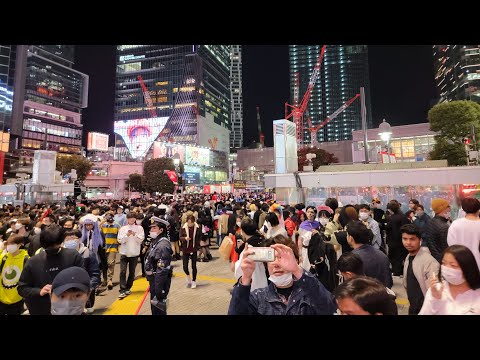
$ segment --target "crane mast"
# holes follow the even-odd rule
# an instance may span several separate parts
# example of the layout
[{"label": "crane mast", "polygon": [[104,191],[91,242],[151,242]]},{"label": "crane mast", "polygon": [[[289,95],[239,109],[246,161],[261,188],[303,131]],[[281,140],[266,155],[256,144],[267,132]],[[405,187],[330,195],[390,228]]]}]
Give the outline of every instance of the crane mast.
[{"label": "crane mast", "polygon": [[[311,93],[320,74],[321,65],[322,63],[326,48],[326,45],[324,45],[321,50],[312,74],[306,91],[304,95],[300,104],[298,105],[295,100],[295,92],[294,95],[294,105],[291,105],[285,102],[285,119],[288,119],[293,116],[293,120],[296,125],[296,136],[298,145],[302,145],[303,141],[303,117],[304,113],[307,108]],[[295,86],[297,86],[297,76],[295,79]],[[290,114],[288,114],[289,107],[291,110]]]},{"label": "crane mast", "polygon": [[319,124],[315,126],[312,125],[310,118],[308,118],[308,122],[310,127],[307,129],[310,131],[311,135],[311,145],[316,146],[320,145],[319,144],[317,138],[317,136],[318,130],[327,124],[332,120],[334,119],[340,114],[349,106],[359,97],[360,97],[360,94],[356,94],[355,96],[350,99],[344,104],[340,107],[334,112],[330,115],[322,122]]},{"label": "crane mast", "polygon": [[146,88],[145,84],[141,75],[138,75],[137,77],[139,81],[142,88],[143,93],[145,101],[146,104],[152,118],[156,118],[157,116],[153,103],[147,88]]}]

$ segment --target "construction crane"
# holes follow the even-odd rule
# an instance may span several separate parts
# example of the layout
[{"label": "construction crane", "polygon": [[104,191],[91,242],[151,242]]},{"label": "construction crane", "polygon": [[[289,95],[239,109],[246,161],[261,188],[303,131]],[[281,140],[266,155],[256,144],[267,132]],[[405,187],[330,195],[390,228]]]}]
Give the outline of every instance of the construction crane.
[{"label": "construction crane", "polygon": [[332,120],[334,119],[341,113],[359,97],[360,97],[360,94],[356,94],[355,96],[350,99],[344,104],[334,112],[330,115],[322,122],[319,124],[315,126],[312,125],[310,118],[308,118],[308,123],[310,127],[308,129],[311,135],[311,145],[315,146],[316,148],[319,144],[317,138],[317,136],[318,130],[327,124]]},{"label": "construction crane", "polygon": [[260,117],[259,106],[256,107],[257,113],[257,122],[259,137],[260,144],[264,147],[264,141],[265,137],[262,131]]},{"label": "construction crane", "polygon": [[157,116],[157,114],[153,105],[153,103],[147,88],[146,88],[145,84],[141,75],[138,75],[137,77],[139,81],[142,88],[143,93],[145,101],[146,104],[152,118],[156,118]]},{"label": "construction crane", "polygon": [[[298,106],[297,104],[291,105],[285,102],[285,119],[288,119],[293,116],[293,120],[296,125],[296,136],[298,145],[302,145],[303,141],[303,117],[304,113],[307,108],[311,93],[318,78],[320,73],[321,66],[326,48],[326,45],[324,45],[321,50],[318,59],[314,68],[306,91],[300,104]],[[290,114],[288,114],[288,109],[291,108]]]}]

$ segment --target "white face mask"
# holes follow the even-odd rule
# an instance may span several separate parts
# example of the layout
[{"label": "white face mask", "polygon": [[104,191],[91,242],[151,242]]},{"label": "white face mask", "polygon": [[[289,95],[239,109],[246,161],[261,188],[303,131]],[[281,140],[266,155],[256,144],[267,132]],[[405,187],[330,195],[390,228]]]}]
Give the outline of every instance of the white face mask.
[{"label": "white face mask", "polygon": [[34,230],[34,232],[36,235],[41,233],[41,228],[35,227]]},{"label": "white face mask", "polygon": [[137,225],[141,225],[142,221],[143,220],[138,220],[137,218],[136,223]]},{"label": "white face mask", "polygon": [[292,283],[293,281],[293,276],[291,272],[287,273],[286,273],[280,276],[276,276],[272,275],[268,279],[278,287],[285,287]]},{"label": "white face mask", "polygon": [[150,237],[153,239],[157,237],[158,235],[158,233],[156,232],[149,232]]},{"label": "white face mask", "polygon": [[20,230],[24,225],[20,223],[16,223],[15,226],[15,230]]},{"label": "white face mask", "polygon": [[64,241],[64,247],[68,249],[77,249],[78,245],[79,244],[77,240],[68,240]]},{"label": "white face mask", "polygon": [[449,219],[451,218],[451,213],[449,212],[445,214],[444,217],[444,218],[448,220]]},{"label": "white face mask", "polygon": [[18,244],[10,244],[6,246],[6,250],[11,254],[12,254],[18,250],[19,246]]},{"label": "white face mask", "polygon": [[367,212],[361,212],[360,211],[359,216],[360,219],[365,221],[366,220],[369,218],[369,213]]},{"label": "white face mask", "polygon": [[328,218],[323,218],[323,217],[319,219],[319,221],[323,227],[324,226],[327,224],[328,224],[329,220]]},{"label": "white face mask", "polygon": [[241,227],[241,221],[237,221],[236,224],[238,227]]},{"label": "white face mask", "polygon": [[51,315],[80,315],[84,312],[85,302],[79,299],[77,300],[62,300],[55,302],[51,302]]},{"label": "white face mask", "polygon": [[459,285],[465,282],[466,281],[463,275],[463,272],[459,269],[455,269],[442,265],[441,266],[441,271],[442,275],[448,283],[452,284],[453,285]]}]

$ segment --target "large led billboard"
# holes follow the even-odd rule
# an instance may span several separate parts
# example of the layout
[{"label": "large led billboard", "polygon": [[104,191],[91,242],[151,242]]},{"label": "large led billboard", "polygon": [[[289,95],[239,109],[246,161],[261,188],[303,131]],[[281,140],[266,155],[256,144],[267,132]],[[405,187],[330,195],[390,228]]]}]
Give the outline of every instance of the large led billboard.
[{"label": "large led billboard", "polygon": [[158,117],[156,118],[144,119],[124,120],[116,121],[114,124],[114,132],[122,137],[130,153],[133,158],[143,157],[150,148],[153,143],[165,126],[165,125],[169,117]]},{"label": "large led billboard", "polygon": [[210,151],[211,150],[202,148],[190,146],[186,146],[185,148],[186,158],[185,164],[188,165],[200,165],[209,166],[210,164]]},{"label": "large led billboard", "polygon": [[108,150],[109,136],[110,135],[101,133],[93,132],[89,132],[88,135],[87,146],[87,150],[105,151],[106,153]]},{"label": "large led billboard", "polygon": [[173,158],[177,154],[179,155],[179,159],[183,162],[185,162],[185,145],[168,143],[163,142],[155,141],[153,147],[153,159],[160,158]]}]

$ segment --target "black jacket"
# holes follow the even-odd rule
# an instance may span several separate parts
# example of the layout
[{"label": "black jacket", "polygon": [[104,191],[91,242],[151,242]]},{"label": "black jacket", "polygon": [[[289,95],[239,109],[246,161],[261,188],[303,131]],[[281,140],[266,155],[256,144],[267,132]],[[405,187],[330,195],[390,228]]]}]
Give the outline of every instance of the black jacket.
[{"label": "black jacket", "polygon": [[[256,247],[260,247],[264,246],[265,238],[261,235],[257,233],[248,239],[247,242],[250,246]],[[245,247],[245,243],[244,243],[234,250],[239,254],[243,251]]]},{"label": "black jacket", "polygon": [[352,253],[359,255],[363,262],[365,275],[376,279],[383,283],[386,287],[391,288],[393,285],[393,280],[392,275],[390,269],[390,262],[388,257],[384,253],[379,250],[368,244],[365,244],[360,247],[356,249],[352,250]]},{"label": "black jacket", "polygon": [[403,213],[400,211],[390,216],[388,222],[386,226],[386,241],[389,247],[403,247],[401,234],[400,230],[401,226],[411,223],[409,221]]},{"label": "black jacket", "polygon": [[427,244],[432,256],[441,264],[443,250],[444,251],[448,247],[447,238],[449,225],[447,219],[440,216],[436,216],[428,222],[425,226],[424,230],[425,240]]},{"label": "black jacket", "polygon": [[333,291],[337,284],[337,256],[333,245],[326,242],[326,236],[321,232],[312,236],[308,248],[308,258],[312,268],[310,271],[314,274],[325,287],[328,291]]},{"label": "black jacket", "polygon": [[54,255],[48,255],[43,251],[28,260],[20,277],[18,285],[18,291],[19,295],[25,298],[25,301],[31,315],[51,315],[51,304],[49,295],[40,296],[40,292],[43,287],[48,284],[52,284],[55,277],[60,271],[66,268],[74,266],[83,267],[84,261],[81,255],[75,249],[70,249],[60,248],[60,251]]}]

